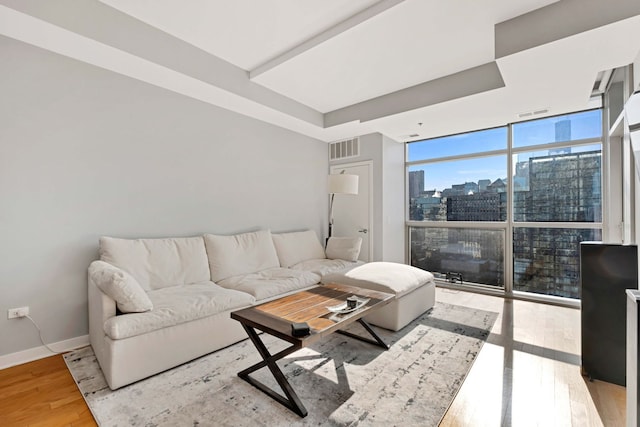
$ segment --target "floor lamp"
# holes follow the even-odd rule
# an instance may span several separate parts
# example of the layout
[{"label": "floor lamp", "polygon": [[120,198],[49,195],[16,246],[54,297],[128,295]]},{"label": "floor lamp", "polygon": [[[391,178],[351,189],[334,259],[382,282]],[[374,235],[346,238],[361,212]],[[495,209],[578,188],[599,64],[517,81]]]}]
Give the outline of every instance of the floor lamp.
[{"label": "floor lamp", "polygon": [[333,224],[334,220],[333,215],[333,208],[334,198],[336,194],[347,194],[358,195],[358,175],[345,174],[344,170],[339,174],[332,174],[328,176],[328,192],[330,196],[329,224],[327,241],[332,235]]}]

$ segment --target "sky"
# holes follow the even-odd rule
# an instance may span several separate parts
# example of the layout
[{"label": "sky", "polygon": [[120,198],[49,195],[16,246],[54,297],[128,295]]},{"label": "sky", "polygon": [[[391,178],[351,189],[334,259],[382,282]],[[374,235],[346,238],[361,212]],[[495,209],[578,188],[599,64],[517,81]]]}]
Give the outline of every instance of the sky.
[{"label": "sky", "polygon": [[[514,148],[518,148],[571,139],[572,140],[600,137],[602,126],[601,110],[592,110],[583,112],[518,123],[513,125]],[[425,170],[425,190],[442,190],[454,184],[461,184],[465,182],[477,182],[481,179],[490,179],[492,182],[499,178],[503,179],[507,178],[507,156],[503,155],[416,165],[410,167],[408,171]],[[508,127],[500,127],[475,132],[443,137],[408,144],[408,161],[426,160],[496,150],[503,150],[507,149]],[[547,150],[517,154],[517,161],[523,161],[532,156],[541,156],[549,154]],[[598,144],[577,148],[573,148],[572,152],[587,151],[600,148]]]}]

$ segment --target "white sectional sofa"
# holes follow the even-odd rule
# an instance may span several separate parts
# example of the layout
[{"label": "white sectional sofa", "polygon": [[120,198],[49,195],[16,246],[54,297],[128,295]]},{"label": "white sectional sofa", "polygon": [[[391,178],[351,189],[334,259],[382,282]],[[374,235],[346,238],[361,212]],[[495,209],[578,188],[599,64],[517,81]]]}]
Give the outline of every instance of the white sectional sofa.
[{"label": "white sectional sofa", "polygon": [[[232,311],[283,296],[318,285],[324,277],[343,278],[347,272],[364,263],[357,261],[359,242],[345,239],[331,239],[325,253],[314,231],[274,234],[263,230],[229,236],[207,234],[195,237],[156,239],[123,239],[107,237],[100,238],[100,259],[89,266],[88,289],[90,342],[110,388],[115,389],[168,369],[247,338],[240,324],[229,317]],[[382,314],[381,326],[395,329],[403,322],[384,320],[389,316]],[[417,304],[420,314],[433,306],[430,295],[424,304]],[[428,294],[435,293],[431,277]],[[389,315],[397,317],[398,306]],[[414,269],[397,263],[398,268]],[[409,315],[415,317],[414,307]]]}]

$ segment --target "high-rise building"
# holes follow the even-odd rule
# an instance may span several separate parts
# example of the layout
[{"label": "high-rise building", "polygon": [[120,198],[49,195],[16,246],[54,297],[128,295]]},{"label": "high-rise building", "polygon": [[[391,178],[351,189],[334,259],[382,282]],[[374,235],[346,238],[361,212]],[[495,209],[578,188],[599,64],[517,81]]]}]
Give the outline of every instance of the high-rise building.
[{"label": "high-rise building", "polygon": [[[529,174],[529,186],[527,190],[515,188],[513,204],[515,221],[532,222],[598,222],[602,220],[601,192],[601,151],[594,151],[581,153],[552,155],[528,159],[528,166]],[[513,254],[514,258],[514,288],[518,290],[575,298],[579,298],[579,241],[592,240],[596,237],[595,230],[515,227],[514,232]]]},{"label": "high-rise building", "polygon": [[528,169],[528,189],[515,187],[513,204],[514,208],[514,217],[515,221],[540,222],[598,222],[602,220],[601,194],[601,151],[593,151],[581,153],[535,157],[529,159],[527,168],[517,165],[515,169]]},{"label": "high-rise building", "polygon": [[555,142],[562,141],[571,141],[571,119],[565,119],[555,123]]},{"label": "high-rise building", "polygon": [[409,198],[415,198],[419,197],[424,190],[424,170],[419,170],[417,171],[413,171],[409,172]]}]

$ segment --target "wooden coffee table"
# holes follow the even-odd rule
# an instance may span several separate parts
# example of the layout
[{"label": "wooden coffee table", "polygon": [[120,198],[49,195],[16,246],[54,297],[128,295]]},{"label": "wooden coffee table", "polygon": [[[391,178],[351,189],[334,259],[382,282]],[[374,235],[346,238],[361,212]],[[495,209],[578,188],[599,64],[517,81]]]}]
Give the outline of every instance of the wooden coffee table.
[{"label": "wooden coffee table", "polygon": [[[230,317],[240,322],[264,360],[238,373],[238,376],[302,417],[306,416],[308,412],[278,366],[276,362],[286,356],[321,339],[327,335],[335,332],[388,349],[389,348],[362,317],[392,301],[395,295],[360,288],[336,284],[330,284],[303,291],[256,306],[232,312]],[[353,312],[341,315],[333,313],[326,308],[345,302],[350,295],[356,295],[363,298],[370,298],[369,302]],[[279,338],[293,344],[278,353],[272,355],[261,340],[256,329]],[[285,397],[249,375],[250,373],[267,366],[285,394]],[[293,337],[291,329],[291,323],[307,322],[311,329],[310,334],[303,337]],[[363,337],[341,330],[354,322],[359,322],[373,339]]]}]

